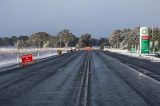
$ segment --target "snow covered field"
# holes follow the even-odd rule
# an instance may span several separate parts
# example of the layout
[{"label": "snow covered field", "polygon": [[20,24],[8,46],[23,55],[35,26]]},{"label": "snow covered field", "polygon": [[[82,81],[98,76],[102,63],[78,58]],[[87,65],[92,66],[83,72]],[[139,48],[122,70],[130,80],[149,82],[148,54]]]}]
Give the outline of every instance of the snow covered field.
[{"label": "snow covered field", "polygon": [[[19,63],[21,62],[20,56],[24,55],[25,54],[32,54],[33,56],[33,60],[44,58],[58,54],[56,52],[57,48],[40,48],[42,49],[38,48],[34,48],[22,49],[18,50],[15,48],[0,48],[0,67],[3,67]],[[63,54],[65,51],[65,49],[63,49]]]},{"label": "snow covered field", "polygon": [[149,60],[153,62],[160,62],[160,58],[156,57],[155,58],[155,54],[150,54],[144,55],[146,54],[140,54],[139,52],[135,53],[133,53],[129,52],[131,51],[118,49],[112,48],[106,50],[108,50],[108,51],[122,54],[134,57],[141,58]]}]

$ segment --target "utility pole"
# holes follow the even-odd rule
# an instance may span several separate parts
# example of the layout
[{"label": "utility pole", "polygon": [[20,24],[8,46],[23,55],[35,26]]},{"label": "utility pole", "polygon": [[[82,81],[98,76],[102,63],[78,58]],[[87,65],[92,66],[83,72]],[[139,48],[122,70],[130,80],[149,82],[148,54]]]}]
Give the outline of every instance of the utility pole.
[{"label": "utility pole", "polygon": [[160,51],[160,36],[159,27],[158,30],[158,51]]},{"label": "utility pole", "polygon": [[61,34],[60,36],[60,49],[61,47]]},{"label": "utility pole", "polygon": [[153,30],[153,24],[152,26],[152,53],[154,53],[154,36],[153,33],[154,35]]},{"label": "utility pole", "polygon": [[19,41],[18,41],[13,45],[15,45],[17,50],[16,56],[17,60],[16,58],[18,64],[20,61],[20,53],[19,49],[20,51],[19,45]]}]

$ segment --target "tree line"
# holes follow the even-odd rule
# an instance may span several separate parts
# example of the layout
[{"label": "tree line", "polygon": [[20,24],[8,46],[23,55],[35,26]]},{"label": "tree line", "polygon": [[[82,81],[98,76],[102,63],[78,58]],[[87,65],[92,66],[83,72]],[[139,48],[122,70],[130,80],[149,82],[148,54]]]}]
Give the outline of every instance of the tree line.
[{"label": "tree line", "polygon": [[79,48],[87,46],[100,46],[109,45],[109,41],[108,38],[103,38],[97,39],[93,38],[91,34],[88,33],[84,34],[82,34],[79,38],[70,31],[71,30],[65,29],[54,35],[50,35],[49,33],[45,32],[41,32],[33,33],[32,35],[28,36],[22,36],[16,37],[18,36],[6,37],[0,37],[0,46],[12,46],[16,47],[20,49],[21,48],[31,48],[29,47],[35,48],[52,47],[56,48],[59,47],[75,47]]}]

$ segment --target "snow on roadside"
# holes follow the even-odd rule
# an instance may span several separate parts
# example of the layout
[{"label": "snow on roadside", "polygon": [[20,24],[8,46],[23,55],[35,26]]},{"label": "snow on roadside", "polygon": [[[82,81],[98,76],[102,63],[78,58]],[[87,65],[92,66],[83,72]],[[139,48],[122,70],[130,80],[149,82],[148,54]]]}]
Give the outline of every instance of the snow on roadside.
[{"label": "snow on roadside", "polygon": [[155,58],[155,54],[151,54],[145,55],[147,54],[133,53],[129,52],[131,51],[119,49],[111,48],[106,50],[108,50],[108,51],[117,53],[126,55],[130,56],[144,59],[149,60],[153,62],[160,62],[160,58],[156,57]]},{"label": "snow on roadside", "polygon": [[[57,48],[34,48],[22,49],[18,50],[15,48],[0,48],[0,66],[1,68],[4,67],[20,63],[21,61],[20,56],[24,55],[25,54],[32,54],[33,56],[33,60],[41,59],[44,58],[56,55],[58,54],[56,52]],[[62,53],[65,53],[65,49],[62,49]]]}]

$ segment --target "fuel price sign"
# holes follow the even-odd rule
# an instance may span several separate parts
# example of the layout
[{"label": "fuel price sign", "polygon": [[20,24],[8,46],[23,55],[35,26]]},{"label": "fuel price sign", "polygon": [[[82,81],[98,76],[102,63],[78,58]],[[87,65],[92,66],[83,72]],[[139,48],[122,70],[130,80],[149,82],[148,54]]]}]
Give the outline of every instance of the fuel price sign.
[{"label": "fuel price sign", "polygon": [[148,33],[148,28],[146,27],[141,27],[140,30],[140,53],[143,54],[148,54],[149,52],[149,41],[150,37]]}]

